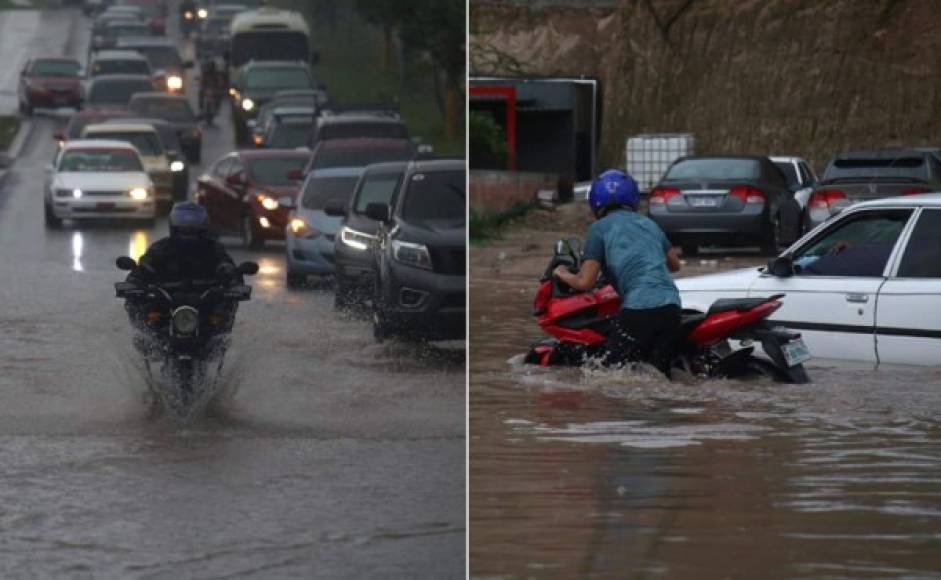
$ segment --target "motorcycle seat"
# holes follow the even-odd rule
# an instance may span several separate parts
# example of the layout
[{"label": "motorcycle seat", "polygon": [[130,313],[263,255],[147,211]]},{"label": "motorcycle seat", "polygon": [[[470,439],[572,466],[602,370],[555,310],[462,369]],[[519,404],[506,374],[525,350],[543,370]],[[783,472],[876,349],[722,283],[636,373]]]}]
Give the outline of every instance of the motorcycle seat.
[{"label": "motorcycle seat", "polygon": [[681,327],[684,334],[689,334],[693,328],[707,318],[707,314],[694,313],[696,314],[683,314],[681,317]]},{"label": "motorcycle seat", "polygon": [[759,305],[768,301],[769,297],[756,297],[754,298],[720,299],[715,301],[709,309],[708,314],[713,314],[721,312],[734,311],[744,311],[749,310]]}]

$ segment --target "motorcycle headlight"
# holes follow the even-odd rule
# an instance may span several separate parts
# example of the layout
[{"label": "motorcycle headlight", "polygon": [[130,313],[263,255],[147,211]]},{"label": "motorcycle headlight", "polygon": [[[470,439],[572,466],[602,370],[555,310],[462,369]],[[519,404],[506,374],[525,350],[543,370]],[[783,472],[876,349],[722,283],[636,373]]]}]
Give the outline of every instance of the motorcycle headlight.
[{"label": "motorcycle headlight", "polygon": [[209,14],[208,10],[204,8],[200,8],[197,13],[198,17],[201,19],[205,19],[207,18]]},{"label": "motorcycle headlight", "polygon": [[263,194],[259,194],[256,199],[257,199],[264,209],[271,211],[278,209],[279,205],[278,201],[268,196]]},{"label": "motorcycle headlight", "polygon": [[170,168],[171,172],[177,173],[182,172],[185,168],[185,164],[181,161],[177,160],[170,163]]},{"label": "motorcycle headlight", "polygon": [[130,190],[129,194],[132,199],[140,201],[147,199],[148,195],[146,188],[138,187]]},{"label": "motorcycle headlight", "polygon": [[393,255],[396,260],[407,265],[419,268],[431,270],[432,264],[428,247],[422,244],[393,240],[392,245]]},{"label": "motorcycle headlight", "polygon": [[340,236],[343,244],[353,249],[362,251],[368,249],[370,242],[374,239],[374,237],[344,226],[341,230]]},{"label": "motorcycle headlight", "polygon": [[184,306],[175,310],[172,316],[173,327],[175,332],[180,335],[192,335],[197,331],[199,324],[199,317],[198,312],[195,308]]},{"label": "motorcycle headlight", "polygon": [[171,75],[167,77],[167,87],[171,90],[181,90],[183,87],[183,80],[181,76],[175,75]]},{"label": "motorcycle headlight", "polygon": [[253,110],[255,106],[255,104],[253,100],[249,98],[245,98],[241,103],[241,106],[244,111],[249,112]]},{"label": "motorcycle headlight", "polygon": [[187,20],[192,20],[194,16],[193,12],[189,11],[186,11],[184,14],[184,18]]}]

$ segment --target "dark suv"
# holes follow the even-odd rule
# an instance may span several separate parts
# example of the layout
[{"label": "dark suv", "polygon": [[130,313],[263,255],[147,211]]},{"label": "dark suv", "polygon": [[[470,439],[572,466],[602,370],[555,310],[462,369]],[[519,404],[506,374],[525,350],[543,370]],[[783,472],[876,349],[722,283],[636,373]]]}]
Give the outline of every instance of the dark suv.
[{"label": "dark suv", "polygon": [[276,93],[287,90],[314,89],[316,84],[309,67],[306,63],[290,61],[257,61],[246,64],[233,88],[233,115],[235,123],[236,139],[239,144],[246,144],[248,139],[247,120],[255,118],[260,107],[273,99]]},{"label": "dark suv", "polygon": [[328,205],[326,209],[328,215],[341,216],[342,220],[335,241],[334,255],[335,265],[335,308],[339,310],[350,309],[361,309],[375,286],[374,275],[375,258],[372,253],[372,247],[381,223],[365,214],[369,203],[390,204],[410,163],[406,161],[373,164],[367,167],[346,207],[339,208]]},{"label": "dark suv", "polygon": [[466,163],[462,160],[440,160],[414,161],[409,165],[391,204],[377,202],[366,204],[365,214],[380,223],[375,242],[375,288],[373,298],[373,321],[374,335],[379,342],[390,335],[429,340],[452,340],[465,338],[466,222],[465,214],[466,186]]}]

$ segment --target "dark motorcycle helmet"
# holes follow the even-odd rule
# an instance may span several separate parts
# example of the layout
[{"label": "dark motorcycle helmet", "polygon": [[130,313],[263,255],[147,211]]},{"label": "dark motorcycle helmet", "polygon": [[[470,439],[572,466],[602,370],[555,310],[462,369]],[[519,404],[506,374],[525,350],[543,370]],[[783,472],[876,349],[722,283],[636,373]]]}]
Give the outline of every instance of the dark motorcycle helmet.
[{"label": "dark motorcycle helmet", "polygon": [[180,238],[178,237],[190,238],[203,237],[207,235],[209,231],[209,220],[208,215],[204,207],[194,202],[178,202],[173,205],[169,215],[169,228],[171,237]]}]

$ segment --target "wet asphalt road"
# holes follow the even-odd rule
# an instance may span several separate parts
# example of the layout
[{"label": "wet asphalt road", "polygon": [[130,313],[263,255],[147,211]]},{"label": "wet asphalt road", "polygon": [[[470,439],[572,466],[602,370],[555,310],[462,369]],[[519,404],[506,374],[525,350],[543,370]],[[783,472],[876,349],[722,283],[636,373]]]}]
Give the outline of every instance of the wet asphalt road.
[{"label": "wet asphalt road", "polygon": [[[43,170],[54,154],[53,134],[63,127],[68,113],[38,113],[25,150],[0,189],[0,577],[188,578],[379,577],[462,578],[465,567],[464,344],[429,346],[392,343],[374,345],[367,323],[335,316],[329,287],[290,291],[284,287],[283,245],[273,244],[262,252],[245,252],[229,239],[235,260],[254,259],[261,265],[253,299],[241,307],[223,380],[225,397],[186,427],[147,413],[144,378],[129,343],[130,329],[111,285],[123,277],[113,266],[116,255],[137,255],[167,231],[164,218],[149,229],[110,223],[68,225],[60,231],[45,231],[42,218]],[[0,110],[15,108],[15,72],[26,55],[85,54],[89,24],[77,11],[60,11],[0,15],[0,60],[17,63],[0,76]],[[224,110],[215,129],[206,128],[204,158],[207,164],[231,148],[232,138]]]}]

